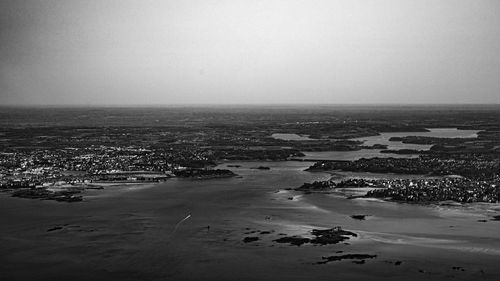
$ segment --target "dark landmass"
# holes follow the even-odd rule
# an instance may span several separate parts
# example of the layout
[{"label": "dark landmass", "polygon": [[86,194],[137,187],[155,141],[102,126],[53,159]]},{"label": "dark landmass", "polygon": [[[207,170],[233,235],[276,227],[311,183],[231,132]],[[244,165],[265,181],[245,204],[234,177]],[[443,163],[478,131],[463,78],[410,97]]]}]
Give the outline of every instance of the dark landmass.
[{"label": "dark landmass", "polygon": [[[255,161],[259,160],[264,161],[284,161],[292,157],[301,157],[305,155],[296,149],[287,149],[268,147],[270,148],[264,148],[259,150],[234,148],[228,149],[219,148],[217,151],[213,152],[211,156],[218,160],[248,161]],[[192,164],[188,162],[186,166],[191,168]],[[205,165],[209,163],[208,161]]]},{"label": "dark landmass", "polygon": [[364,149],[379,149],[384,150],[388,148],[388,146],[387,145],[379,144],[375,144],[371,146],[364,146],[366,145],[360,146]]},{"label": "dark landmass", "polygon": [[307,238],[298,236],[288,236],[273,240],[278,243],[286,243],[297,246],[300,246],[307,243],[321,245],[336,244],[345,241],[351,238],[348,236],[357,237],[357,234],[349,231],[344,230],[340,227],[333,227],[335,228],[321,230],[317,229],[312,229],[311,234],[316,237],[309,239],[311,238]]},{"label": "dark landmass", "polygon": [[330,180],[328,181],[315,181],[312,183],[305,183],[301,186],[297,188],[294,190],[301,191],[311,192],[316,191],[329,191],[337,187],[337,185],[334,181]]},{"label": "dark landmass", "polygon": [[351,259],[360,260],[362,261],[356,263],[362,264],[366,263],[363,261],[366,259],[372,259],[377,257],[377,255],[361,254],[347,254],[345,255],[324,257],[322,257],[323,261],[315,263],[318,264],[324,264],[335,261],[339,261],[347,259]]},{"label": "dark landmass", "polygon": [[184,170],[179,170],[174,172],[174,173],[177,177],[184,178],[204,179],[223,178],[231,177],[236,176],[236,174],[229,170],[223,169],[186,169]]},{"label": "dark landmass", "polygon": [[244,243],[248,243],[257,241],[261,238],[257,237],[245,237],[243,240]]},{"label": "dark landmass", "polygon": [[364,220],[366,219],[366,215],[351,215],[351,218],[358,220]]},{"label": "dark landmass", "polygon": [[344,230],[340,227],[333,227],[335,228],[327,229],[323,230],[313,229],[311,233],[315,236],[317,236],[315,238],[311,239],[311,243],[314,244],[326,245],[329,244],[336,244],[345,240],[351,239],[347,236],[357,237],[357,234],[349,231]]},{"label": "dark landmass", "polygon": [[381,158],[361,159],[354,161],[318,161],[306,170],[311,171],[324,171],[337,170],[361,172],[408,174],[417,174],[438,176],[449,175],[458,175],[473,179],[491,179],[500,176],[500,158],[484,157],[477,155],[457,155],[457,157],[441,157],[421,156],[418,158],[405,159],[407,158]]},{"label": "dark landmass", "polygon": [[82,196],[77,195],[80,191],[69,190],[61,191],[50,191],[46,189],[42,188],[32,188],[28,189],[22,189],[14,191],[12,195],[14,197],[34,199],[54,200],[60,202],[77,202],[82,201]]},{"label": "dark landmass", "polygon": [[[279,233],[278,236],[284,236],[271,241],[278,243],[287,244],[300,247],[305,244],[316,245],[320,246],[337,244],[346,240],[350,239],[350,237],[357,237],[357,234],[349,231],[343,230],[339,227],[335,227],[330,229],[315,229],[311,231],[313,238],[309,238],[298,236],[287,236],[287,234]],[[366,259],[376,258],[376,255],[355,254],[345,254],[343,255],[327,257],[322,257],[323,261],[314,264],[325,264],[332,261],[349,260],[357,260],[353,263],[363,264]],[[254,234],[261,235],[274,233],[274,230],[268,231],[263,231],[256,229],[246,228],[244,234]],[[256,236],[247,236],[242,239],[243,244],[260,241],[262,237]],[[267,237],[263,237],[263,243],[258,244],[254,244],[254,246],[258,246],[269,247]],[[336,250],[336,254],[344,253],[344,250]],[[399,260],[396,265],[402,264]]]},{"label": "dark landmass", "polygon": [[47,229],[47,232],[57,231],[58,230],[62,230],[63,228],[63,226],[57,226],[53,227],[49,229]]},{"label": "dark landmass", "polygon": [[423,150],[407,149],[391,150],[393,149],[384,149],[379,152],[383,153],[398,154],[410,155],[413,154],[425,154],[429,152]]},{"label": "dark landmass", "polygon": [[265,166],[259,166],[252,169],[265,170],[269,170],[272,168]]},{"label": "dark landmass", "polygon": [[161,182],[166,180],[171,177],[171,174],[163,173],[159,172],[145,171],[119,171],[121,172],[104,173],[100,174],[88,175],[86,177],[87,181],[92,182],[120,183],[132,183],[136,182],[140,183],[149,182]]},{"label": "dark landmass", "polygon": [[477,141],[477,138],[440,138],[436,137],[418,136],[407,136],[403,137],[391,137],[388,141],[396,141],[409,144],[435,145],[460,145],[464,143],[472,142]]},{"label": "dark landmass", "polygon": [[324,181],[315,181],[312,183],[305,183],[299,187],[293,190],[308,192],[306,193],[317,192],[326,192],[331,191],[337,188],[346,188],[367,187],[378,187],[383,188],[383,185],[375,185],[378,183],[370,180],[358,179],[349,179],[343,180],[337,183],[332,179]]},{"label": "dark landmass", "polygon": [[287,243],[291,245],[300,246],[306,243],[309,243],[311,239],[298,236],[285,236],[287,237],[282,237],[273,241],[280,243]]}]

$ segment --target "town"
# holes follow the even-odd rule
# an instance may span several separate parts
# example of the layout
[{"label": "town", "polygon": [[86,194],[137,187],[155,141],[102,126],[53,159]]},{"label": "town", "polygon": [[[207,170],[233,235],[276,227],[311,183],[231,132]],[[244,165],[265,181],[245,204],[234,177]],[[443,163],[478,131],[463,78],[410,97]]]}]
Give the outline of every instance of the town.
[{"label": "town", "polygon": [[[490,180],[477,181],[461,177],[436,177],[432,178],[398,179],[370,179],[356,178],[348,179],[337,182],[332,180],[322,181],[316,181],[312,183],[305,183],[294,190],[303,191],[307,193],[316,192],[330,192],[336,189],[347,188],[370,188],[365,195],[360,197],[375,198],[379,198],[392,201],[411,203],[436,203],[444,201],[453,201],[459,203],[473,203],[477,202],[494,203],[500,203],[500,176]],[[353,198],[357,198],[360,196],[354,196]]]},{"label": "town", "polygon": [[[373,111],[343,109],[333,113],[328,110],[320,109],[313,113],[304,108],[296,112],[285,108],[276,108],[242,111],[223,109],[200,108],[197,112],[182,108],[158,109],[74,109],[69,116],[64,109],[54,109],[50,114],[42,109],[30,108],[30,113],[44,115],[43,119],[26,118],[22,110],[5,108],[0,113],[2,129],[0,133],[0,190],[31,189],[27,191],[18,190],[12,195],[29,198],[43,198],[69,202],[78,201],[78,193],[83,190],[100,188],[103,184],[148,183],[161,182],[173,177],[206,179],[235,176],[232,171],[214,168],[224,161],[284,161],[291,160],[310,161],[304,157],[306,152],[371,150],[399,154],[421,154],[416,158],[375,158],[350,161],[318,161],[307,170],[311,172],[336,170],[384,173],[433,175],[437,176],[454,175],[477,181],[492,180],[498,177],[500,168],[499,152],[500,118],[496,111],[468,111],[447,113],[445,121],[439,122],[433,111],[415,111],[411,117],[393,118],[402,114],[399,110],[386,112],[380,115]],[[428,127],[451,127],[480,130],[477,138],[450,139],[444,138],[403,138],[390,140],[433,145],[429,151],[404,150],[388,150],[385,144],[366,145],[356,137],[376,136],[384,132],[426,132]],[[288,140],[271,137],[277,133],[291,133],[309,137],[299,140]],[[134,112],[138,117],[129,117],[130,111]],[[270,169],[264,165],[261,169]]]},{"label": "town", "polygon": [[372,180],[369,183],[378,188],[368,191],[365,197],[383,198],[387,198],[392,201],[406,202],[411,203],[434,203],[444,201],[452,201],[460,203],[473,203],[477,202],[496,203],[500,203],[500,178],[486,181],[476,181],[464,178],[447,177],[438,179],[407,179],[385,180]]},{"label": "town", "polygon": [[318,161],[306,170],[313,171],[324,171],[337,170],[361,172],[384,173],[407,174],[417,174],[433,176],[456,175],[478,180],[494,178],[500,176],[500,158],[495,158],[490,155],[464,154],[452,156],[448,155],[441,157],[424,155],[417,158],[373,158],[367,159],[363,158],[355,161]]},{"label": "town", "polygon": [[[328,191],[336,188],[351,187],[369,187],[374,189],[368,191],[365,197],[381,198],[399,202],[430,203],[450,200],[461,203],[472,203],[477,202],[496,203],[500,202],[500,160],[493,155],[471,154],[463,154],[459,155],[448,155],[439,157],[427,155],[422,155],[418,158],[383,158],[361,159],[353,161],[318,161],[306,170],[311,171],[339,171],[368,172],[382,174],[396,174],[396,179],[378,179],[356,178],[344,180],[337,182],[331,180],[321,182],[307,183],[296,189],[308,192],[321,191]],[[426,176],[422,178],[397,178],[397,174]]]}]

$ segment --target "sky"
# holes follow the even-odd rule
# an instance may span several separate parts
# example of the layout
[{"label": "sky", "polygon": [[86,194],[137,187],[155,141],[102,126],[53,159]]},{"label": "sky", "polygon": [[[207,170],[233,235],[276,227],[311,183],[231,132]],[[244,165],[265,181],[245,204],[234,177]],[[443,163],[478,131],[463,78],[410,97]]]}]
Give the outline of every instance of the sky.
[{"label": "sky", "polygon": [[500,103],[500,1],[496,0],[195,0],[162,1],[142,0],[1,0],[0,8],[0,105],[161,105],[194,104],[406,104]]}]

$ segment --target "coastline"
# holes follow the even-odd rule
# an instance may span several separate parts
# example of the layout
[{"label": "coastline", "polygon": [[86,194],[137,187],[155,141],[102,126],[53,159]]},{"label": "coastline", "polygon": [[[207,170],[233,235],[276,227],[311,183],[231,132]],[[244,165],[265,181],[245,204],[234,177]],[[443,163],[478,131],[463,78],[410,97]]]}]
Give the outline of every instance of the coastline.
[{"label": "coastline", "polygon": [[[423,278],[434,280],[454,280],[449,275],[454,274],[466,279],[475,277],[483,270],[482,280],[494,280],[500,273],[497,268],[498,255],[473,249],[500,248],[500,242],[497,237],[498,222],[479,223],[476,216],[466,216],[461,213],[448,213],[435,207],[368,202],[320,194],[311,194],[296,200],[288,200],[293,191],[275,193],[277,189],[298,186],[304,182],[330,178],[328,173],[311,173],[302,171],[309,163],[293,162],[266,163],[272,170],[252,169],[257,163],[231,162],[242,166],[235,169],[241,177],[196,181],[173,179],[157,184],[139,192],[129,192],[121,186],[109,186],[109,189],[88,191],[103,197],[80,204],[55,204],[47,201],[4,198],[0,208],[0,223],[7,226],[0,230],[0,251],[8,254],[0,259],[0,270],[12,280],[21,279],[21,273],[14,269],[29,266],[28,257],[39,257],[40,252],[53,253],[50,262],[36,266],[39,278],[47,279],[84,273],[84,279],[106,278],[111,280],[156,279],[207,279],[232,280],[235,272],[244,280],[300,280],[306,277],[318,280],[330,280],[334,271],[336,277],[352,280],[366,280],[371,276],[387,275],[389,280],[419,280]],[[310,231],[314,229],[328,229],[336,226],[359,235],[337,244],[318,246],[306,244],[298,246],[273,242],[280,237],[297,235],[312,238]],[[443,249],[428,241],[451,241]],[[371,215],[365,220],[356,220],[350,217],[354,214]],[[471,248],[461,250],[465,237]],[[244,243],[245,237],[259,237],[255,241]],[[325,261],[322,257],[333,257],[327,264],[316,264]],[[78,264],[68,263],[68,257],[77,260]],[[356,257],[365,257],[363,264],[353,263],[362,261]],[[86,250],[86,258],[82,258],[80,252]],[[452,267],[461,267],[466,271],[457,271]],[[176,227],[187,215],[191,217]],[[101,262],[101,256],[106,256],[106,264]],[[88,248],[89,243],[98,246]],[[480,215],[485,210],[476,210]],[[369,237],[378,234],[375,240]]]}]

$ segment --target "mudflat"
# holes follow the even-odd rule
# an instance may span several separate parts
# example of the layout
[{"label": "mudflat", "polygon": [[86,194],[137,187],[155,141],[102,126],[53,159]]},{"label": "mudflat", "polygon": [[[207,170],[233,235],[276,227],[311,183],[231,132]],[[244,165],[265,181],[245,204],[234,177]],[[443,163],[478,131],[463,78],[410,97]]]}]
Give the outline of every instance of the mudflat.
[{"label": "mudflat", "polygon": [[[7,193],[1,193],[0,218],[0,271],[5,280],[293,280],[371,280],[375,277],[382,280],[497,280],[500,273],[497,263],[500,256],[499,222],[491,219],[500,209],[498,204],[473,204],[461,206],[427,206],[389,202],[378,200],[348,199],[340,194],[305,194],[287,189],[297,187],[306,182],[329,179],[331,174],[304,172],[311,162],[228,162],[218,167],[238,166],[232,169],[239,177],[199,181],[187,179],[174,178],[160,184],[141,186],[108,187],[103,190],[88,190],[83,195],[85,201],[72,203],[14,198]],[[275,241],[283,237],[314,238],[314,230],[327,230],[336,227],[354,233],[338,243],[324,244],[304,243],[299,246]],[[357,214],[367,215],[364,220],[352,219]],[[252,169],[260,165],[271,167],[267,170]]]}]

